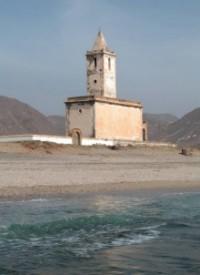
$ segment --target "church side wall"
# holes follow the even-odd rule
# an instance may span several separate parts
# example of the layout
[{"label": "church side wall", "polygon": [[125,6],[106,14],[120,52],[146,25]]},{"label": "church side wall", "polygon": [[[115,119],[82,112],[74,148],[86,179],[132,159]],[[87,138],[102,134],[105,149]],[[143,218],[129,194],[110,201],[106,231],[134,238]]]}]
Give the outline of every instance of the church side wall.
[{"label": "church side wall", "polygon": [[76,128],[76,129],[80,129],[82,137],[94,137],[94,104],[92,103],[86,102],[88,103],[74,103],[68,104],[67,109],[67,125],[67,135],[70,135],[72,130]]},{"label": "church side wall", "polygon": [[134,107],[111,104],[96,102],[95,105],[95,137],[97,138],[127,140],[138,141],[142,141],[142,128],[143,124],[142,113],[142,108],[138,108]]}]

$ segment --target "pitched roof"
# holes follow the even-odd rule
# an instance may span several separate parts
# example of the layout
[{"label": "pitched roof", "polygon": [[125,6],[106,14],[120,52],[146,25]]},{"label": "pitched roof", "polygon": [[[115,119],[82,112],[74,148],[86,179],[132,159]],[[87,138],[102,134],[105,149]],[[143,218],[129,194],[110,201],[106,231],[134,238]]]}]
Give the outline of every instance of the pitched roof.
[{"label": "pitched roof", "polygon": [[97,37],[94,44],[92,48],[92,51],[107,50],[105,51],[113,52],[112,50],[108,48],[105,38],[102,32],[100,30],[97,35]]}]

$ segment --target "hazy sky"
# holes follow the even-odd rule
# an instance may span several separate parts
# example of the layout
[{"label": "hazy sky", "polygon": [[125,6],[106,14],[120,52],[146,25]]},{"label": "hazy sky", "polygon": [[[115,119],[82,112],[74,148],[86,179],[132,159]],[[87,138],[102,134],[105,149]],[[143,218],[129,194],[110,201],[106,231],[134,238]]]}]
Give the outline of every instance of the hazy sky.
[{"label": "hazy sky", "polygon": [[46,114],[64,114],[64,101],[68,96],[86,95],[86,69],[85,54],[92,46],[100,26],[104,33],[109,47],[117,52],[117,77],[118,97],[138,100],[143,103],[145,111],[154,113],[167,112],[180,116],[200,105],[200,0],[194,0],[0,0],[0,94],[17,98],[33,106]]}]

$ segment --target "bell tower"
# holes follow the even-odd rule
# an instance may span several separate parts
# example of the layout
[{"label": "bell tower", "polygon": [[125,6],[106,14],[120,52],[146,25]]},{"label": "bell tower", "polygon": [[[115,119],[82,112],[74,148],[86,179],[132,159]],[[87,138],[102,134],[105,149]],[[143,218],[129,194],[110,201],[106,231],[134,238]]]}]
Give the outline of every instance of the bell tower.
[{"label": "bell tower", "polygon": [[116,54],[110,49],[107,46],[103,33],[99,31],[95,42],[91,50],[86,52],[87,66],[87,94],[100,97],[108,97],[115,98],[117,97],[116,88]]}]

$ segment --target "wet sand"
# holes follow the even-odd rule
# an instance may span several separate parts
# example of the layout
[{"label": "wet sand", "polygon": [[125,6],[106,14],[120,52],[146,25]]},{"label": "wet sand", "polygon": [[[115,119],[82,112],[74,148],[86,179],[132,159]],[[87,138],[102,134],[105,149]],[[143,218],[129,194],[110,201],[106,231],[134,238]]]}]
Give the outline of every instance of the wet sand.
[{"label": "wet sand", "polygon": [[0,145],[0,198],[21,198],[68,195],[76,195],[85,194],[93,192],[113,192],[135,190],[135,192],[141,192],[145,191],[156,192],[160,190],[177,191],[200,191],[200,151],[195,151],[192,156],[186,156],[180,155],[178,149],[170,148],[150,148],[146,147],[122,148],[118,150],[112,150],[108,148],[100,147],[95,147],[91,148],[53,145],[45,144],[25,143],[1,144]]}]

